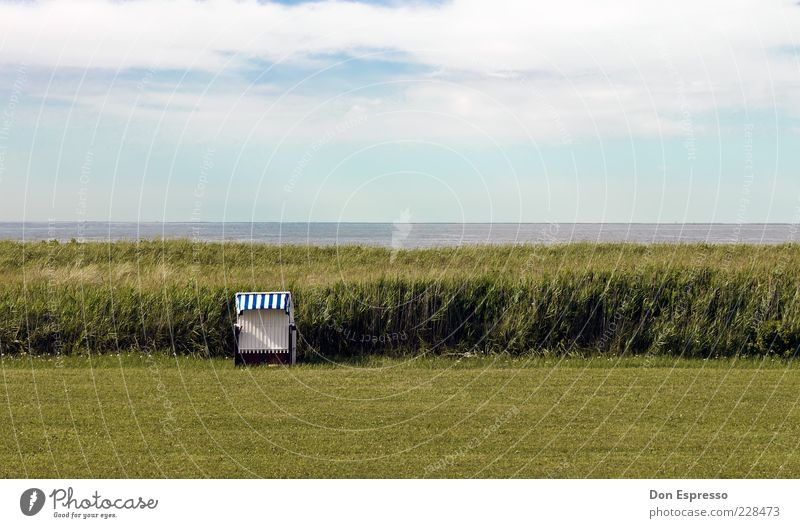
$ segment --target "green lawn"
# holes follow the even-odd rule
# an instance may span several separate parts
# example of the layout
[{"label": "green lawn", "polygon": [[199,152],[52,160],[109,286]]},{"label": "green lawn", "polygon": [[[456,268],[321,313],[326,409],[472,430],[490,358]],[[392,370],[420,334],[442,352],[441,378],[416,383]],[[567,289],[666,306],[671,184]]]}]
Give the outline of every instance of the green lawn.
[{"label": "green lawn", "polygon": [[117,356],[57,358],[2,357],[0,403],[0,477],[475,477],[800,477],[800,369],[779,360],[677,361],[673,359],[530,359],[499,356],[458,360],[451,358],[405,360],[376,359],[336,366],[308,365],[287,369],[274,368],[236,369],[230,360],[159,356]]}]

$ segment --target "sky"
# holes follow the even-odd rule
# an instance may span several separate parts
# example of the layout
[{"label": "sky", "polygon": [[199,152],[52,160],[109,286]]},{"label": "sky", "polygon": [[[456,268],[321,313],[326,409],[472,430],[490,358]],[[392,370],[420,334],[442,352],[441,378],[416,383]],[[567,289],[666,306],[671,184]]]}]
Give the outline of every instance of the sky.
[{"label": "sky", "polygon": [[650,0],[291,2],[156,0],[0,1],[0,221],[272,221],[391,222],[401,217],[414,222],[800,222],[800,6],[795,0]]}]

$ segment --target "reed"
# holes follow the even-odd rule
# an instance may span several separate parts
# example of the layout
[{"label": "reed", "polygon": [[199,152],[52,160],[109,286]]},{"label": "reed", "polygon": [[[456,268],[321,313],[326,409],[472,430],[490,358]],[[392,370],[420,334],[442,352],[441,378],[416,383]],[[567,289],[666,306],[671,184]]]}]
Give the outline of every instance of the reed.
[{"label": "reed", "polygon": [[354,246],[337,248],[146,241],[103,244],[0,243],[0,352],[7,354],[82,354],[137,350],[164,350],[201,356],[231,356],[234,292],[287,289],[293,291],[300,337],[299,357],[311,361],[322,357],[457,352],[551,355],[594,354],[706,357],[779,355],[792,358],[800,346],[800,245],[746,246],[587,244],[552,246],[490,246],[399,251]]}]

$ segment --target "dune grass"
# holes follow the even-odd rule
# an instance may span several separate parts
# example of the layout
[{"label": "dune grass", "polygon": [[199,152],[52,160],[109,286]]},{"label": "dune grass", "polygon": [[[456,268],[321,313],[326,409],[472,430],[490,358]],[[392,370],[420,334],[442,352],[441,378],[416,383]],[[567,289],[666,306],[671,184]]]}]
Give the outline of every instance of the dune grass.
[{"label": "dune grass", "polygon": [[300,356],[303,361],[323,361],[331,356],[404,355],[422,350],[433,354],[454,352],[567,355],[577,353],[616,355],[644,354],[683,357],[764,356],[794,357],[800,344],[800,246],[576,244],[557,246],[487,246],[400,251],[365,247],[316,247],[145,241],[109,243],[0,243],[0,352],[67,355],[142,350],[166,350],[205,357],[232,355],[233,296],[236,291],[291,290],[294,295],[301,341]]},{"label": "dune grass", "polygon": [[230,360],[128,354],[85,357],[3,357],[0,363],[0,423],[0,478],[156,477],[558,477],[569,478],[594,477],[800,477],[800,410],[800,377],[794,363],[776,359],[703,361],[662,358],[608,358],[572,359],[495,356],[458,360],[430,357],[411,359],[364,358],[355,363],[302,365],[294,368],[235,369]]},{"label": "dune grass", "polygon": [[132,285],[143,288],[186,283],[214,287],[222,285],[260,287],[266,282],[280,286],[326,286],[339,282],[368,282],[388,277],[409,280],[432,280],[506,273],[511,280],[524,280],[566,271],[593,273],[623,273],[655,271],[700,271],[708,269],[732,273],[771,273],[777,270],[796,275],[800,268],[800,244],[753,245],[578,243],[560,245],[472,246],[392,251],[386,248],[361,246],[324,247],[235,243],[196,242],[185,240],[154,241],[144,240],[139,242],[77,243],[0,241],[0,279],[5,283],[48,281],[58,285],[76,283],[88,285]]}]

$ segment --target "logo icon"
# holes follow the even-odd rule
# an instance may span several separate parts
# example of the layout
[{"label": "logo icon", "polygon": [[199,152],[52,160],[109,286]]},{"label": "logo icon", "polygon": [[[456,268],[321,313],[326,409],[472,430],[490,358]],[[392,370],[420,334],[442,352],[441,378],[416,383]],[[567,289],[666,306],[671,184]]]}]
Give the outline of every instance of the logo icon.
[{"label": "logo icon", "polygon": [[44,505],[45,499],[45,494],[41,489],[35,488],[30,488],[22,493],[20,500],[20,508],[23,514],[27,516],[37,515]]}]

